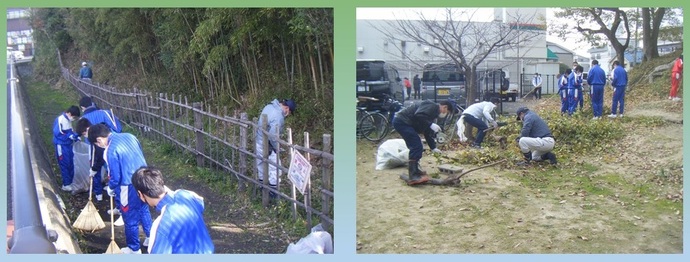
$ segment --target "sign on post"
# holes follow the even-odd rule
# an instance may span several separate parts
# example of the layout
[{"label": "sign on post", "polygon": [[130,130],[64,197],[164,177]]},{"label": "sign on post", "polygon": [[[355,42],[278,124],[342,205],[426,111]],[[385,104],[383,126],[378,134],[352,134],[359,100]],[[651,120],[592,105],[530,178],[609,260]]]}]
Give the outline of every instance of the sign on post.
[{"label": "sign on post", "polygon": [[288,173],[288,178],[299,191],[304,195],[312,167],[308,160],[297,151],[295,150],[292,156]]}]

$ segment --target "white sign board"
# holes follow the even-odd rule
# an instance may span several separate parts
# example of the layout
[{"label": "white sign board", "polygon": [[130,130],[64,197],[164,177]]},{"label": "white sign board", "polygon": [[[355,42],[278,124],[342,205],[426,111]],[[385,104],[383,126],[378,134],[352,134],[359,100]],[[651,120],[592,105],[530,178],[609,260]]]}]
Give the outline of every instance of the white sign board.
[{"label": "white sign board", "polygon": [[299,152],[295,150],[291,160],[290,165],[288,172],[288,178],[299,191],[304,194],[310,175],[312,166]]}]

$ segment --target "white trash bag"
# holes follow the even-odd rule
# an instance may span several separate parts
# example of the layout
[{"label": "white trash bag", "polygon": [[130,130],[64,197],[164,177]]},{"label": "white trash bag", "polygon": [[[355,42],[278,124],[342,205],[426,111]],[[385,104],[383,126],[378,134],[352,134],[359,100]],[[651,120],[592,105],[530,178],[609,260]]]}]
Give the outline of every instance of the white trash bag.
[{"label": "white trash bag", "polygon": [[305,237],[301,238],[297,243],[290,243],[287,249],[286,254],[333,254],[333,241],[331,236],[328,232],[324,230],[320,223],[312,228],[311,233]]},{"label": "white trash bag", "polygon": [[86,142],[78,141],[73,144],[73,151],[74,155],[73,159],[74,171],[74,175],[72,185],[71,183],[73,189],[72,194],[75,194],[83,192],[88,192],[90,184],[89,178],[90,162],[90,147]]},{"label": "white trash bag", "polygon": [[380,145],[377,152],[376,163],[376,170],[382,170],[395,168],[401,166],[407,165],[409,158],[409,150],[404,140],[402,139],[389,139]]},{"label": "white trash bag", "polygon": [[[464,117],[466,116],[462,115],[458,120],[456,123],[457,129],[457,134],[459,138],[460,142],[465,142],[469,139],[465,136],[464,131],[465,133],[465,128],[467,128],[465,124]],[[472,128],[471,126],[468,128]]]}]

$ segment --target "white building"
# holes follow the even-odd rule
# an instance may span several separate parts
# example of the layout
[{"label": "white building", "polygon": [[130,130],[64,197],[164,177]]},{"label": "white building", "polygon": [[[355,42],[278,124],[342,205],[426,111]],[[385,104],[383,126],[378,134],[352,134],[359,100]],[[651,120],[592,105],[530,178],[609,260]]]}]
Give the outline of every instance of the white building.
[{"label": "white building", "polygon": [[[480,25],[487,24],[484,34],[489,35],[496,33],[488,30],[494,27],[488,25],[501,24],[530,36],[529,40],[520,45],[515,45],[511,48],[494,49],[477,69],[502,69],[510,75],[511,84],[531,88],[531,77],[536,71],[545,77],[543,92],[550,93],[554,91],[549,88],[551,84],[547,76],[552,75],[555,84],[555,77],[558,73],[558,65],[561,60],[547,49],[546,32],[546,8],[494,8],[493,22],[470,22]],[[383,32],[394,32],[399,23],[395,20],[381,20],[357,19],[356,24],[357,31],[356,48],[356,59],[382,59],[394,65],[400,73],[401,77],[407,77],[411,79],[415,74],[421,74],[421,68],[426,63],[433,62],[448,61],[441,51],[433,46],[421,42],[386,39]],[[469,46],[463,48],[463,53],[469,58],[484,47],[476,45],[478,41],[467,41]],[[427,43],[438,43],[437,39],[427,39]],[[522,82],[520,80],[518,72],[522,75]]]}]

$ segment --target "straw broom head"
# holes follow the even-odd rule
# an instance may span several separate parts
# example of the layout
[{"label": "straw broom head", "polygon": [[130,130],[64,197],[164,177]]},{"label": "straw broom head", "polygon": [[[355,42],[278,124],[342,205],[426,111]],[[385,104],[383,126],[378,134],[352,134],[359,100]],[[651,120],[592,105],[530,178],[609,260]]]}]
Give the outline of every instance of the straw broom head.
[{"label": "straw broom head", "polygon": [[[88,203],[77,218],[73,224],[74,228],[86,231],[94,232],[94,231],[102,229],[106,226],[100,215],[91,200],[91,191],[90,189],[89,199]],[[91,184],[93,183],[91,178]]]},{"label": "straw broom head", "polygon": [[[116,243],[114,239],[115,238],[114,233],[114,214],[111,210],[110,218],[111,220],[111,241],[105,253],[106,254],[122,254],[122,252],[118,245]],[[113,208],[113,204],[114,200],[112,196],[110,198],[110,205],[112,211]]]}]

